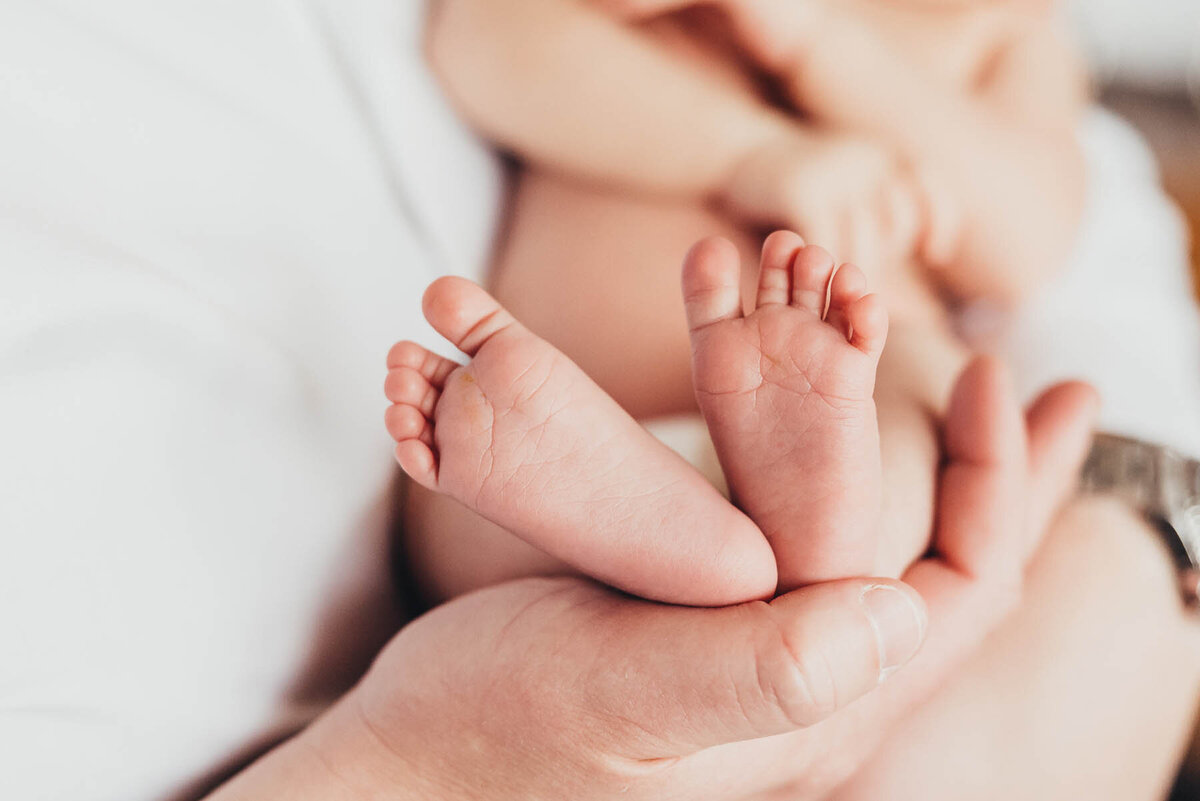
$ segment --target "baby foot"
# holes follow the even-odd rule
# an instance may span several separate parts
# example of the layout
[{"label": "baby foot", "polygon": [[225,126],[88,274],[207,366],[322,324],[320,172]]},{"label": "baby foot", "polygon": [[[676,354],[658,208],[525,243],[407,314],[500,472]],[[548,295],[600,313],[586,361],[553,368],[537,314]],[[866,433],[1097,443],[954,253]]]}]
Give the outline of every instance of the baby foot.
[{"label": "baby foot", "polygon": [[450,496],[533,545],[604,582],[645,598],[683,604],[716,606],[772,596],[776,582],[775,561],[769,545],[751,521],[721,497],[702,476],[639,425],[565,356],[522,326],[485,291],[462,278],[443,278],[431,284],[424,297],[425,316],[436,330],[473,359],[462,366],[408,341],[397,344],[389,355],[386,394],[393,403],[386,414],[387,429],[397,441],[396,457],[404,471],[421,485]]},{"label": "baby foot", "polygon": [[821,248],[809,247],[794,233],[777,232],[764,244],[756,309],[744,316],[740,297],[738,253],[730,243],[716,239],[702,241],[687,255],[682,283],[692,341],[694,389],[734,498],[758,525],[775,549],[781,592],[809,582],[869,574],[874,561],[881,497],[880,445],[873,394],[876,366],[886,338],[887,314],[879,298],[866,293],[865,277],[849,264],[835,271],[832,258]]}]

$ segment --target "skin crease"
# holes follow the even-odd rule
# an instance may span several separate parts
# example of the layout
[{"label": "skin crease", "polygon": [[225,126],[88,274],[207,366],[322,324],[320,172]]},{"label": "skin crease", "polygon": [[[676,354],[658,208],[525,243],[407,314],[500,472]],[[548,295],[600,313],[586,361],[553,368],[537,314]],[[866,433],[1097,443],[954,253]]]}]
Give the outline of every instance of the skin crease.
[{"label": "skin crease", "polygon": [[[806,587],[772,601],[719,609],[670,608],[624,597],[577,578],[525,579],[464,596],[411,623],[387,647],[363,682],[318,722],[217,791],[215,801],[235,799],[492,798],[693,798],[766,799],[786,789],[793,798],[821,798],[862,763],[876,740],[914,704],[927,696],[1014,604],[1021,570],[1070,484],[1087,445],[1095,395],[1079,385],[1061,386],[1042,397],[1022,422],[1002,368],[985,358],[972,365],[959,381],[945,426],[949,453],[933,552],[899,581],[851,579]],[[874,620],[866,616],[865,592],[881,586],[884,605]],[[877,689],[882,667],[905,661],[923,637],[921,652]]]}]

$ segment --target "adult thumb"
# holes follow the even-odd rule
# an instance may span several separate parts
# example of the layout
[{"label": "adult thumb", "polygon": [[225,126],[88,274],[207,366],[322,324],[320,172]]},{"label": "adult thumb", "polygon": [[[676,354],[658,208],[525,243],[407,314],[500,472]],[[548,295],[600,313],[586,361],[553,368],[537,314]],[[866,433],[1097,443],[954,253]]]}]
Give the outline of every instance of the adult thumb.
[{"label": "adult thumb", "polygon": [[625,638],[633,637],[634,648],[626,658],[620,656],[589,677],[592,713],[630,727],[621,735],[650,747],[636,755],[645,758],[680,756],[715,745],[785,733],[817,723],[874,689],[896,668],[913,658],[925,638],[926,610],[918,593],[901,582],[883,579],[851,579],[804,587],[772,601],[719,609],[646,608],[641,620],[622,620]]}]

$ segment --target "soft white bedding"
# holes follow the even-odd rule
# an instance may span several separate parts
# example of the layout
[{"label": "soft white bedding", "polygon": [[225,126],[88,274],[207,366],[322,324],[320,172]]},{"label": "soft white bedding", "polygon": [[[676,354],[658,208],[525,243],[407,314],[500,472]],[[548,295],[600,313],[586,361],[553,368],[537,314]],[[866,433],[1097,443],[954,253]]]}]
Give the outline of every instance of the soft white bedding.
[{"label": "soft white bedding", "polygon": [[[19,0],[0,4],[0,644],[0,800],[158,799],[272,730],[296,725],[343,686],[373,630],[387,634],[383,503],[393,472],[389,442],[382,428],[384,357],[391,340],[428,334],[419,318],[419,293],[438,272],[481,268],[499,200],[499,167],[451,116],[419,59],[420,3],[383,0],[278,1]],[[366,643],[342,643],[335,635],[364,625]],[[339,617],[356,609],[366,620]]]}]

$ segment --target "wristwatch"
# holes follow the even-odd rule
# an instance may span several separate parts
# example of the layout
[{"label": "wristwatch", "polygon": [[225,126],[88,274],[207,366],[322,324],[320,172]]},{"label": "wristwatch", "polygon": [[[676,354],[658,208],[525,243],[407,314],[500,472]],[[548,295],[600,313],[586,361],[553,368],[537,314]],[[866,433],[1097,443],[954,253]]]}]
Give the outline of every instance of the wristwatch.
[{"label": "wristwatch", "polygon": [[1188,458],[1170,448],[1127,437],[1108,434],[1097,434],[1082,473],[1082,489],[1086,492],[1112,495],[1129,503],[1147,518],[1168,546],[1179,570],[1180,587],[1185,603],[1193,609],[1200,608],[1200,461]]}]

